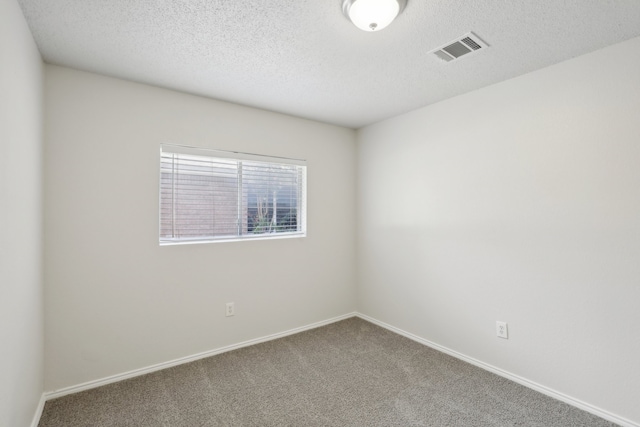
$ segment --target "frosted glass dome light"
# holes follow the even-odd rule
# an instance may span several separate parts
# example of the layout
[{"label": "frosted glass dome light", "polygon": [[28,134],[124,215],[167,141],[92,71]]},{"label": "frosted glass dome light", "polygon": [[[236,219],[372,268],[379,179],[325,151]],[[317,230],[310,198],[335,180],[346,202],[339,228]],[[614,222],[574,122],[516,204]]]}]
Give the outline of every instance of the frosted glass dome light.
[{"label": "frosted glass dome light", "polygon": [[343,12],[353,23],[357,27],[362,30],[371,32],[380,30],[388,26],[404,8],[406,4],[406,0],[343,0]]}]

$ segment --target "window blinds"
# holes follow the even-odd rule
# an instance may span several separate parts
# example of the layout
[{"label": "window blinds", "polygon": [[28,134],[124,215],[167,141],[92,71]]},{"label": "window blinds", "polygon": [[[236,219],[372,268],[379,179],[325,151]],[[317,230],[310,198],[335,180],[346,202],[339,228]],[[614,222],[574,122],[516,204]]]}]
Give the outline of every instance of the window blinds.
[{"label": "window blinds", "polygon": [[226,240],[272,237],[286,235],[304,235],[306,231],[306,167],[303,161],[164,145],[161,148],[160,173],[160,243],[171,243],[193,241]]}]

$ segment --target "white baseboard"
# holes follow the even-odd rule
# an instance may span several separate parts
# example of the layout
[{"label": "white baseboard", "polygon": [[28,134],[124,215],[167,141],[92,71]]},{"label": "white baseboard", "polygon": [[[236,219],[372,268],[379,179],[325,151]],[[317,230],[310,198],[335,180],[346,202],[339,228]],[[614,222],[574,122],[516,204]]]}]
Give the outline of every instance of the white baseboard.
[{"label": "white baseboard", "polygon": [[356,316],[400,335],[471,364],[544,394],[612,422],[624,427],[640,427],[640,425],[634,422],[592,405],[547,387],[491,365],[440,345],[368,316],[361,313],[356,313]]},{"label": "white baseboard", "polygon": [[132,378],[175,366],[184,364],[219,354],[260,343],[277,339],[337,322],[348,318],[355,317],[357,313],[354,312],[311,324],[258,338],[227,346],[192,355],[118,374],[49,392],[44,393],[44,399],[49,400],[90,389]]},{"label": "white baseboard", "polygon": [[31,423],[31,427],[37,427],[40,421],[43,411],[46,399],[44,392],[41,396],[33,418]]},{"label": "white baseboard", "polygon": [[45,401],[131,378],[194,361],[226,352],[264,342],[273,340],[323,326],[353,317],[358,317],[417,342],[491,372],[573,406],[625,427],[640,427],[640,425],[622,417],[532,381],[440,345],[358,312],[353,312],[315,323],[262,337],[188,356],[115,375],[49,392],[44,392],[37,409],[31,427],[37,427],[44,407]]}]

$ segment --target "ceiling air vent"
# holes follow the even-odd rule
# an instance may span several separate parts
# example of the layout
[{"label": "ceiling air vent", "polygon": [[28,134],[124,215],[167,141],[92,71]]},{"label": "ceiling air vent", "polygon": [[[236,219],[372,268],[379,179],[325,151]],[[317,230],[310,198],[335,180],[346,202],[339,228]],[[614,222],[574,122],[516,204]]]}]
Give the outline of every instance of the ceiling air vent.
[{"label": "ceiling air vent", "polygon": [[488,45],[481,40],[478,36],[470,32],[453,41],[446,44],[435,49],[430,52],[436,55],[440,59],[444,61],[449,62],[468,54],[474,53],[488,47]]}]

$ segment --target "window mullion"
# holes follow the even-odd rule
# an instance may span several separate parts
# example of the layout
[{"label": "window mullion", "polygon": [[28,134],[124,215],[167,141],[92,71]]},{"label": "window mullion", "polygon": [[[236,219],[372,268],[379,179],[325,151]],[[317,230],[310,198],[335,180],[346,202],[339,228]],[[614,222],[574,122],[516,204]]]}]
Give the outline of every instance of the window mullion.
[{"label": "window mullion", "polygon": [[237,213],[237,235],[242,236],[243,228],[242,213],[244,208],[243,203],[243,161],[238,161],[238,199],[237,208],[238,206]]},{"label": "window mullion", "polygon": [[177,182],[176,159],[177,155],[173,153],[172,158],[172,177],[171,181],[172,185],[172,205],[171,203],[172,211],[172,237],[175,238],[177,237],[176,232],[176,190]]}]

